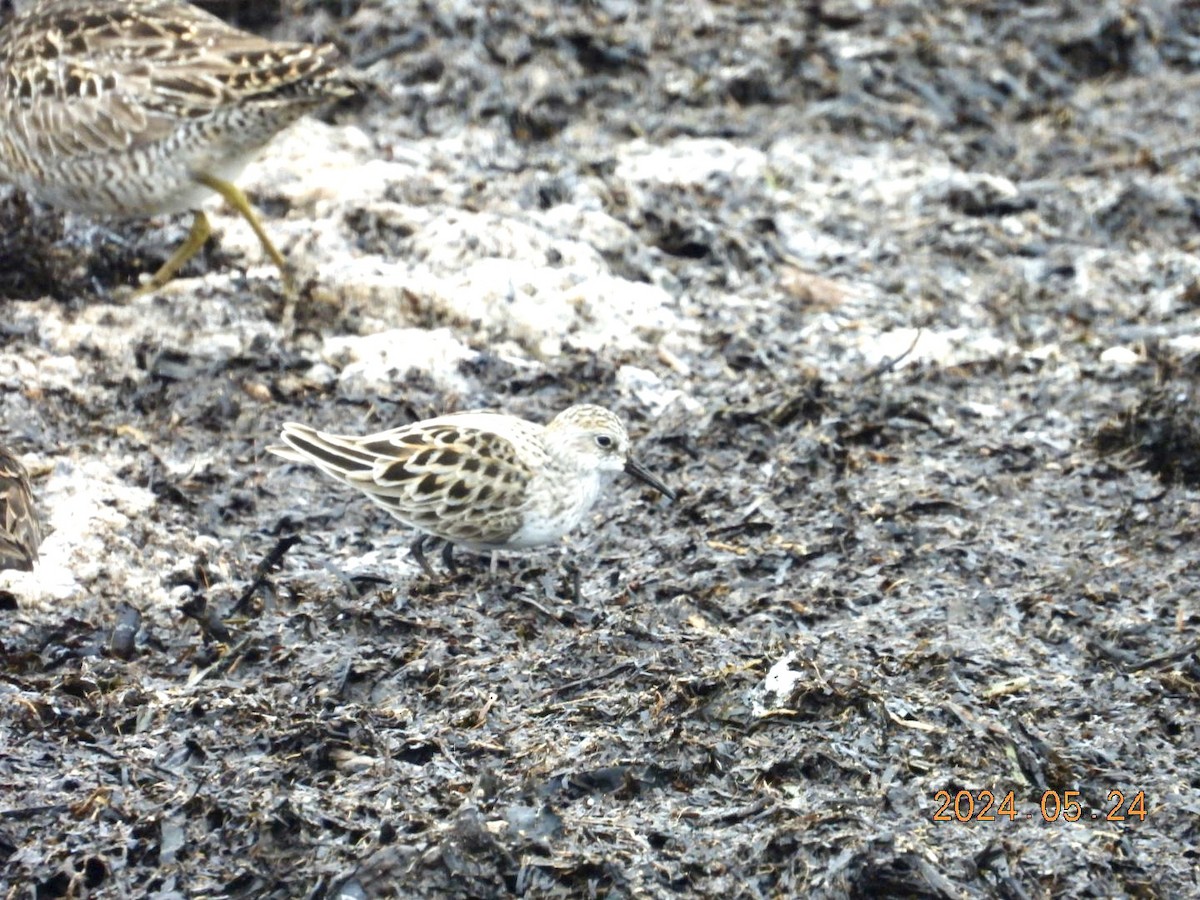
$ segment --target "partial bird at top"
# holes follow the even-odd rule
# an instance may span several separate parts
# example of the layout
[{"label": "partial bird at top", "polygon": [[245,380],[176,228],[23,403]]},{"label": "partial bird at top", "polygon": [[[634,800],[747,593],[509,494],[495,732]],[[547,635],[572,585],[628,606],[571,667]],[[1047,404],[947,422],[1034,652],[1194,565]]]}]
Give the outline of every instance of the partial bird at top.
[{"label": "partial bird at top", "polygon": [[189,4],[173,0],[37,0],[16,14],[0,32],[0,176],[41,200],[66,210],[94,215],[136,218],[190,211],[194,218],[188,238],[145,285],[144,290],[161,288],[205,243],[211,227],[199,204],[215,191],[247,220],[290,289],[293,285],[284,260],[269,238],[245,196],[234,183],[244,166],[274,135],[301,116],[333,100],[357,94],[366,85],[362,78],[337,66],[335,47],[270,41],[238,29]]}]

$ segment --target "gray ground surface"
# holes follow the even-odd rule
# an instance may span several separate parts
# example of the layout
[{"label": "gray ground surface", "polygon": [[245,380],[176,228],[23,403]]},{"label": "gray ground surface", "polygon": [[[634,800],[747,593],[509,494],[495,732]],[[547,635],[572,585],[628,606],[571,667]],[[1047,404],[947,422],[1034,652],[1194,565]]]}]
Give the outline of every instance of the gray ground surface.
[{"label": "gray ground surface", "polygon": [[[6,198],[0,252],[0,435],[22,453],[53,531],[35,574],[0,574],[0,894],[17,897],[641,896],[1176,897],[1198,894],[1198,416],[1197,9],[1184,4],[771,4],[614,1],[593,3],[385,4],[211,5],[272,36],[335,39],[354,60],[377,54],[381,96],[302,126],[271,146],[243,181],[306,283],[295,335],[281,331],[277,281],[245,227],[223,209],[216,248],[159,296],[123,301],[119,289],[166,256],[187,222],[91,223]],[[495,575],[465,555],[463,573],[432,584],[404,557],[410,536],[361,499],[262,453],[284,420],[370,431],[451,409],[492,406],[543,420],[579,399],[607,404],[627,419],[641,460],[682,493],[673,506],[625,480],[563,550],[507,558]]]}]

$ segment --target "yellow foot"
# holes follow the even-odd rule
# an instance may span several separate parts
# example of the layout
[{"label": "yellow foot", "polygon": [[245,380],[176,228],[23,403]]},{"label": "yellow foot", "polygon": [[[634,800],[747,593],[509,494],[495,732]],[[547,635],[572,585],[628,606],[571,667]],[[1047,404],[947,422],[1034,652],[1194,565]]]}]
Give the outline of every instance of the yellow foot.
[{"label": "yellow foot", "polygon": [[207,174],[199,174],[195,180],[221,195],[231,207],[239,213],[251,227],[267,255],[279,270],[283,284],[284,292],[293,304],[298,294],[296,282],[286,261],[276,248],[264,229],[257,215],[244,193],[234,184]]},{"label": "yellow foot", "polygon": [[198,210],[193,213],[192,226],[185,240],[162,266],[154,274],[150,279],[134,291],[133,296],[140,297],[158,290],[167,284],[187,262],[199,252],[211,234],[211,226],[205,214]]}]

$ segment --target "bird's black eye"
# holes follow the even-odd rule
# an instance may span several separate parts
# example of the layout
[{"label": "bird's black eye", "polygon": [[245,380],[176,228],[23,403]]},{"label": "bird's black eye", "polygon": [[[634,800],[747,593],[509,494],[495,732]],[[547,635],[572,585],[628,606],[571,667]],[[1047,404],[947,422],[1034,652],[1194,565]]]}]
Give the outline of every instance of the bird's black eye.
[{"label": "bird's black eye", "polygon": [[605,450],[612,449],[615,444],[615,442],[612,436],[605,434],[600,434],[595,437],[595,441],[598,447]]}]

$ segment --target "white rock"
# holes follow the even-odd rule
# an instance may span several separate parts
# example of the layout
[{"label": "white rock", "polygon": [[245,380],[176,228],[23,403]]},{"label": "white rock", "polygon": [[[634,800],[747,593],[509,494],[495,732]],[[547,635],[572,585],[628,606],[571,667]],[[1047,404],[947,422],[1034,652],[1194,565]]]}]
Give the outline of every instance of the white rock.
[{"label": "white rock", "polygon": [[767,175],[767,157],[762,151],[726,140],[713,138],[680,138],[663,144],[653,144],[643,140],[634,141],[618,149],[616,177],[635,183],[655,183],[667,185],[698,185],[715,178],[759,182]]},{"label": "white rock", "polygon": [[631,365],[625,365],[620,367],[617,373],[617,383],[622,390],[634,396],[652,417],[657,417],[673,404],[678,402],[691,412],[699,413],[703,407],[691,396],[680,390],[669,387],[657,374],[648,369]]},{"label": "white rock", "polygon": [[437,382],[455,391],[465,390],[466,384],[458,369],[459,362],[475,358],[477,354],[466,347],[447,329],[428,330],[416,328],[400,328],[363,336],[339,336],[326,338],[321,353],[327,363],[340,370],[339,381],[344,387],[351,383],[374,390],[386,389],[393,392],[409,370],[414,368],[427,373]]},{"label": "white rock", "polygon": [[1101,362],[1118,366],[1127,367],[1137,366],[1142,360],[1142,356],[1128,347],[1116,346],[1107,349],[1101,353],[1100,358]]}]

